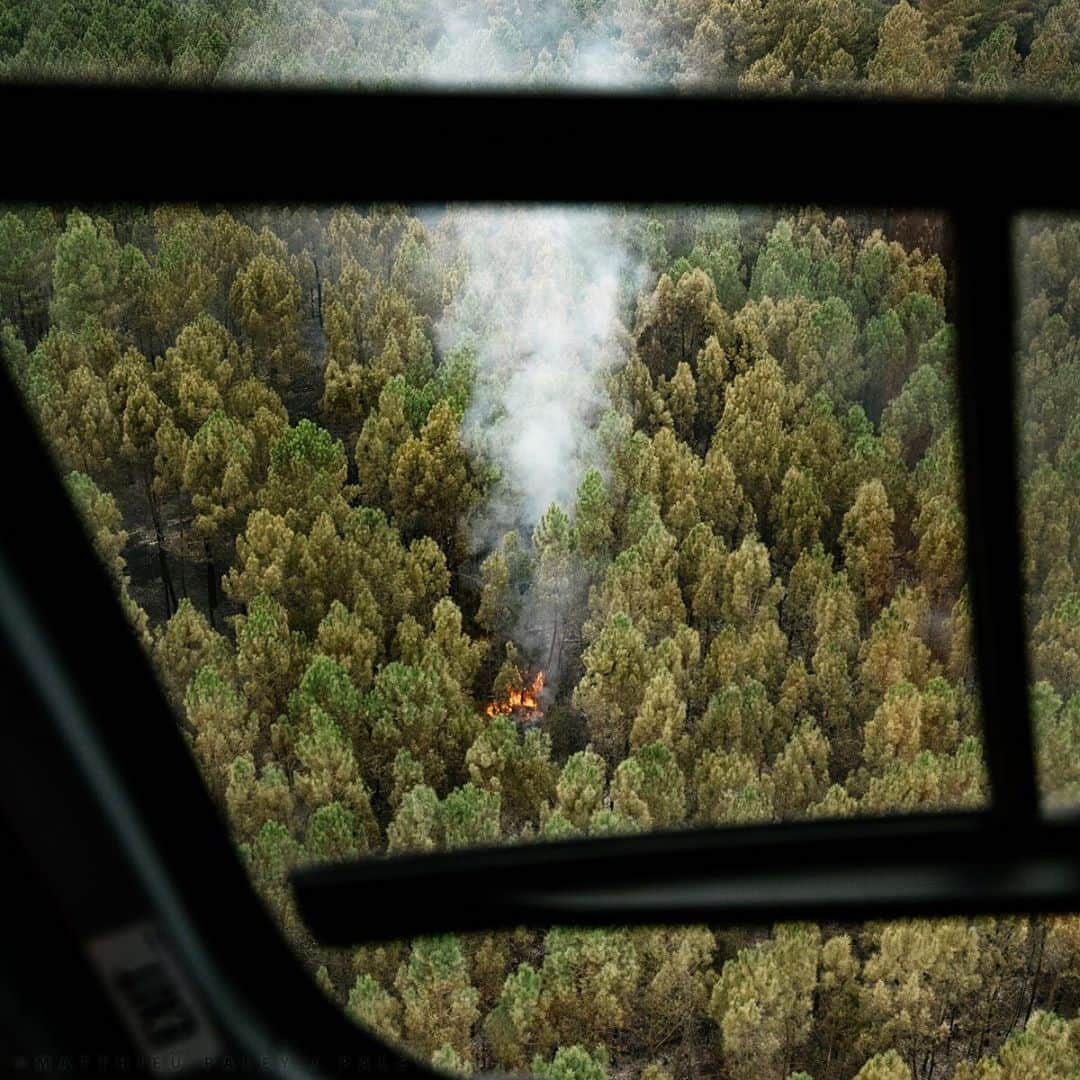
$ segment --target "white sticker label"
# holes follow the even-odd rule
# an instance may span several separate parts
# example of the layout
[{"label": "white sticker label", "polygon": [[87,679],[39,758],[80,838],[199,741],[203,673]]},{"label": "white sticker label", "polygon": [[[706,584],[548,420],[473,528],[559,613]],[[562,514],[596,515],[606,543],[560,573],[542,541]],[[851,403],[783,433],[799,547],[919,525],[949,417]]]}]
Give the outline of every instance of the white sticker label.
[{"label": "white sticker label", "polygon": [[178,964],[170,953],[154,922],[141,922],[97,937],[87,942],[87,950],[109,992],[153,1070],[174,1073],[201,1066],[220,1055],[221,1045],[201,1005]]}]

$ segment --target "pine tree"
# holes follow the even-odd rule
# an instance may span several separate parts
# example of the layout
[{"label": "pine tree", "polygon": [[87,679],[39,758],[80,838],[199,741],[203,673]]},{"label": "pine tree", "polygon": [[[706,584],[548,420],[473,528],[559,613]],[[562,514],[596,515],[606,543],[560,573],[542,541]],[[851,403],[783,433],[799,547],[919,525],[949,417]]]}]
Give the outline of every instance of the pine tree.
[{"label": "pine tree", "polygon": [[543,1017],[539,1042],[542,1052],[556,1046],[573,1044],[604,1045],[627,1021],[640,972],[635,946],[628,932],[616,930],[582,930],[555,928],[544,937],[544,959],[541,971],[541,1008]]},{"label": "pine tree", "polygon": [[912,1080],[912,1071],[895,1050],[891,1049],[883,1053],[875,1055],[865,1063],[855,1076],[855,1080]]},{"label": "pine tree", "polygon": [[721,1028],[724,1056],[735,1077],[772,1076],[782,1079],[790,1070],[795,1052],[809,1039],[820,949],[820,932],[812,925],[778,926],[773,937],[753,947],[741,949],[735,958],[725,963],[710,1000],[709,1013]]},{"label": "pine tree", "polygon": [[387,853],[416,851],[420,852],[434,850],[440,844],[441,838],[438,818],[439,800],[434,790],[421,782],[401,794],[398,800],[394,816],[387,829]]},{"label": "pine tree", "polygon": [[195,514],[192,523],[193,536],[201,542],[206,564],[208,607],[212,623],[218,603],[218,581],[217,564],[231,552],[233,541],[253,503],[256,478],[254,472],[254,443],[250,432],[219,410],[212,413],[195,434],[186,453],[182,482],[183,489],[190,499]]},{"label": "pine tree", "polygon": [[391,508],[389,478],[392,465],[398,452],[413,434],[406,412],[406,385],[401,377],[389,381],[379,395],[377,408],[367,415],[355,444],[355,458],[357,466],[360,495],[364,504],[389,512]]},{"label": "pine tree", "polygon": [[697,759],[693,773],[694,819],[697,824],[743,824],[771,821],[775,819],[769,786],[763,781],[753,760],[742,752],[707,749]]},{"label": "pine tree", "polygon": [[182,598],[177,610],[168,621],[156,629],[153,656],[158,675],[171,701],[179,706],[183,701],[188,684],[197,671],[204,667],[211,667],[224,677],[230,676],[232,658],[227,640],[211,628],[205,617],[199,612],[188,598]]},{"label": "pine tree", "polygon": [[931,37],[926,20],[919,10],[903,0],[891,8],[880,26],[877,50],[867,67],[867,78],[872,87],[890,94],[916,94],[941,93],[949,85],[960,50],[960,39],[955,27],[949,27],[936,37]]},{"label": "pine tree", "polygon": [[429,1057],[442,1046],[448,1046],[466,1063],[471,1060],[471,1031],[478,1018],[477,991],[470,983],[467,962],[457,939],[451,935],[414,939],[408,960],[399,967],[394,983],[403,1005],[402,1031],[409,1046],[419,1053]]},{"label": "pine tree", "polygon": [[50,305],[50,314],[53,324],[61,329],[78,330],[87,318],[94,319],[106,327],[115,323],[120,311],[121,293],[119,251],[111,225],[103,218],[93,219],[77,209],[69,214],[63,232],[56,241],[52,272],[53,295]]},{"label": "pine tree", "polygon": [[288,778],[281,768],[274,762],[267,763],[257,772],[253,758],[248,753],[235,759],[230,767],[225,795],[225,800],[230,826],[243,841],[253,841],[267,823],[273,821],[289,826],[293,819],[295,805]]},{"label": "pine tree", "polygon": [[448,793],[438,806],[437,819],[443,844],[448,847],[461,847],[493,844],[498,840],[500,833],[500,797],[498,793],[488,791],[470,782]]},{"label": "pine tree", "polygon": [[1013,86],[1020,68],[1021,58],[1016,49],[1017,37],[1015,29],[1002,21],[979,45],[971,59],[971,84],[976,91],[988,94],[1002,94]]},{"label": "pine tree", "polygon": [[768,357],[736,377],[727,388],[723,413],[711,446],[724,453],[735,469],[737,481],[750,500],[759,521],[767,518],[774,496],[779,493],[785,468],[788,438],[787,422],[790,414],[790,393],[775,359]]},{"label": "pine tree", "polygon": [[572,755],[565,765],[556,785],[557,809],[578,828],[584,828],[594,811],[600,808],[605,792],[605,766],[604,759],[588,748]]},{"label": "pine tree", "polygon": [[829,512],[813,478],[792,465],[785,473],[775,509],[777,534],[776,547],[780,556],[787,565],[793,565],[803,550],[813,546],[820,538],[822,527],[829,516]]},{"label": "pine tree", "polygon": [[401,1004],[370,975],[359,974],[349,994],[347,1008],[349,1015],[362,1025],[384,1039],[392,1041],[401,1040],[400,1020]]},{"label": "pine tree", "polygon": [[205,666],[196,671],[186,689],[184,704],[187,719],[194,731],[194,748],[211,791],[218,798],[224,798],[228,770],[236,758],[252,752],[256,744],[257,726],[253,716],[248,713],[246,702],[212,666]]},{"label": "pine tree", "polygon": [[334,659],[347,671],[351,684],[363,693],[370,689],[377,661],[382,653],[382,623],[369,590],[363,589],[351,612],[339,600],[334,600],[318,629],[316,643],[319,652]]},{"label": "pine tree", "polygon": [[591,1055],[580,1045],[568,1046],[560,1046],[549,1064],[538,1056],[533,1059],[531,1069],[533,1074],[546,1080],[609,1080],[610,1075],[607,1064],[607,1055],[602,1045]]},{"label": "pine tree", "polygon": [[587,558],[597,558],[608,554],[614,539],[612,528],[614,512],[611,500],[599,471],[591,468],[585,474],[578,488],[573,518],[573,527],[581,554]]},{"label": "pine tree", "polygon": [[724,314],[717,301],[715,287],[711,279],[701,269],[694,269],[674,283],[668,275],[662,274],[649,300],[640,307],[635,334],[638,352],[654,377],[674,375],[679,362],[692,363],[710,335],[715,334],[723,326]]},{"label": "pine tree", "polygon": [[680,361],[670,381],[661,376],[658,389],[672,418],[675,433],[679,439],[688,441],[692,438],[698,409],[696,384],[689,364],[685,361]]},{"label": "pine tree", "polygon": [[705,927],[647,930],[640,931],[638,949],[642,967],[641,1015],[645,1025],[644,1042],[647,1047],[661,1047],[677,1036],[682,1037],[679,1053],[691,1070],[694,1066],[696,1033],[705,1017],[715,979],[713,966],[716,944],[713,934]]},{"label": "pine tree", "polygon": [[540,1013],[541,977],[529,963],[523,963],[507,976],[497,1004],[484,1021],[484,1032],[496,1061],[501,1068],[511,1071],[523,1068],[536,1044]]},{"label": "pine tree", "polygon": [[768,788],[771,793],[771,802],[778,817],[802,816],[825,796],[829,783],[829,743],[812,719],[807,719],[800,724],[774,762],[770,771]]},{"label": "pine tree", "polygon": [[617,767],[611,783],[612,808],[616,814],[635,821],[645,828],[668,828],[682,824],[686,813],[684,777],[670,750],[663,742],[654,742],[635,751]]},{"label": "pine tree", "polygon": [[840,538],[849,579],[870,614],[875,614],[889,594],[893,576],[893,564],[895,547],[893,535],[894,515],[881,480],[873,480],[861,485],[851,508],[844,518]]},{"label": "pine tree", "polygon": [[658,740],[666,745],[669,751],[681,757],[685,752],[687,706],[685,701],[681,700],[674,676],[669,670],[663,669],[653,676],[645,690],[640,710],[634,720],[630,734],[630,747],[635,750]]},{"label": "pine tree", "polygon": [[1032,87],[1055,94],[1074,94],[1080,85],[1080,56],[1077,51],[1077,29],[1080,25],[1080,5],[1074,0],[1063,0],[1048,10],[1036,33],[1023,69],[1022,80]]},{"label": "pine tree", "polygon": [[[962,1035],[981,986],[979,967],[981,944],[978,930],[955,918],[934,923],[918,920],[890,923],[882,931],[878,950],[867,960],[864,972],[864,1002],[870,1024],[864,1029],[864,1040],[871,1045],[896,1048],[899,1056],[914,1075],[924,1075],[933,1052]],[[909,973],[918,970],[920,978],[912,978]]]},{"label": "pine tree", "polygon": [[533,729],[522,735],[510,719],[504,716],[496,716],[491,718],[485,731],[480,734],[466,753],[466,763],[472,783],[500,795],[503,815],[503,832],[511,833],[527,820],[536,820],[542,805],[555,795],[556,767],[551,758],[551,740],[549,734]]},{"label": "pine tree", "polygon": [[390,499],[396,522],[407,536],[431,536],[444,550],[456,554],[463,542],[460,535],[460,521],[475,502],[476,490],[472,482],[467,455],[460,442],[458,421],[448,403],[440,402],[432,409],[419,435],[410,437],[394,456],[390,474]]},{"label": "pine tree", "polygon": [[231,288],[229,300],[231,311],[254,353],[256,369],[284,387],[310,363],[300,340],[301,308],[301,292],[299,284],[285,263],[271,255],[259,253],[237,275]]}]

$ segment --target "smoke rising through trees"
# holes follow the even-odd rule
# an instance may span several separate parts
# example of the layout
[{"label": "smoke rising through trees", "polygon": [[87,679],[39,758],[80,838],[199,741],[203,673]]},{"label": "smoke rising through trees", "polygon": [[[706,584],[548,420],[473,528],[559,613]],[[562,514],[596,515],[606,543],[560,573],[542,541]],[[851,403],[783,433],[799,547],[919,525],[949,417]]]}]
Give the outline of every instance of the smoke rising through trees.
[{"label": "smoke rising through trees", "polygon": [[611,405],[603,379],[625,358],[619,307],[626,282],[644,283],[646,271],[617,238],[607,211],[571,208],[456,210],[453,231],[467,259],[468,272],[464,285],[436,329],[443,354],[465,347],[475,355],[476,378],[463,432],[498,468],[499,480],[475,531],[478,546],[488,547],[510,527],[530,532],[552,502],[569,509],[584,471],[603,460],[594,435],[598,416]]},{"label": "smoke rising through trees", "polygon": [[[807,210],[760,213],[692,207],[570,216],[555,208],[412,214],[402,207],[230,209],[170,206],[86,211],[14,206],[0,211],[0,354],[60,461],[66,483],[257,887],[330,996],[359,1021],[451,1070],[522,1069],[553,1078],[784,1080],[794,1075],[930,1080],[1076,1076],[1080,993],[1080,918],[935,919],[734,931],[706,926],[492,933],[320,952],[291,907],[287,871],[298,862],[650,829],[980,807],[987,801],[966,566],[948,265],[934,251],[941,221]],[[1076,221],[1026,221],[1018,234],[1020,425],[1032,711],[1044,799],[1065,808],[1080,799],[1080,497],[1076,480],[1080,235]],[[551,701],[513,703],[551,655],[563,660]]]}]

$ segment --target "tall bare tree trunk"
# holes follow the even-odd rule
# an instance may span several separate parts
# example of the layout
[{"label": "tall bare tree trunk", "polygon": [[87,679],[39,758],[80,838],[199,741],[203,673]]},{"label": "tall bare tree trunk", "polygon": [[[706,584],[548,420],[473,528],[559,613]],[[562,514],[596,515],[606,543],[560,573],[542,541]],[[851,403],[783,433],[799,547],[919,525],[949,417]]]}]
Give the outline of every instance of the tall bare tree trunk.
[{"label": "tall bare tree trunk", "polygon": [[204,550],[206,562],[206,580],[208,607],[208,615],[211,628],[216,629],[215,613],[218,602],[216,576],[211,548],[209,541],[204,541]]},{"label": "tall bare tree trunk", "polygon": [[159,505],[153,489],[148,468],[144,468],[142,473],[144,488],[148,503],[155,532],[155,542],[160,574],[164,592],[166,620],[171,617],[178,607],[177,596],[169,567],[164,544],[165,540]]},{"label": "tall bare tree trunk", "polygon": [[1032,977],[1031,986],[1025,1016],[1025,1028],[1033,1010],[1039,979],[1041,975],[1044,956],[1047,928],[1044,922],[1040,928],[1041,932],[1039,942],[1036,967]]}]

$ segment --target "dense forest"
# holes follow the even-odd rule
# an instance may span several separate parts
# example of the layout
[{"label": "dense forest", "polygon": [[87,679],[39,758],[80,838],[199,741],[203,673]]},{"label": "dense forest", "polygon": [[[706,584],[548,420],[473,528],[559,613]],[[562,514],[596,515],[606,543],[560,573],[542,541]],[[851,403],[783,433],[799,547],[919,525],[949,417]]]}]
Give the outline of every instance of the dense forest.
[{"label": "dense forest", "polygon": [[1003,93],[1074,94],[1080,91],[1080,0],[609,0],[201,0],[0,0],[0,76],[161,80],[203,84],[326,81],[345,85],[423,83],[668,87],[690,89],[727,84],[751,91],[782,92],[842,85],[880,94]]},{"label": "dense forest", "polygon": [[[948,233],[939,219],[889,213],[835,217],[814,209],[336,208],[124,207],[9,207],[0,216],[0,353],[42,429],[256,885],[328,994],[359,1021],[449,1070],[524,1069],[558,1080],[719,1076],[740,1080],[1027,1080],[1080,1074],[1080,918],[960,919],[739,930],[703,926],[478,934],[334,951],[317,948],[291,909],[285,873],[300,861],[668,827],[977,806],[986,800],[967,584],[955,406]],[[1053,806],[1080,800],[1080,222],[1026,220],[1018,229],[1025,552],[1041,788]]]}]

